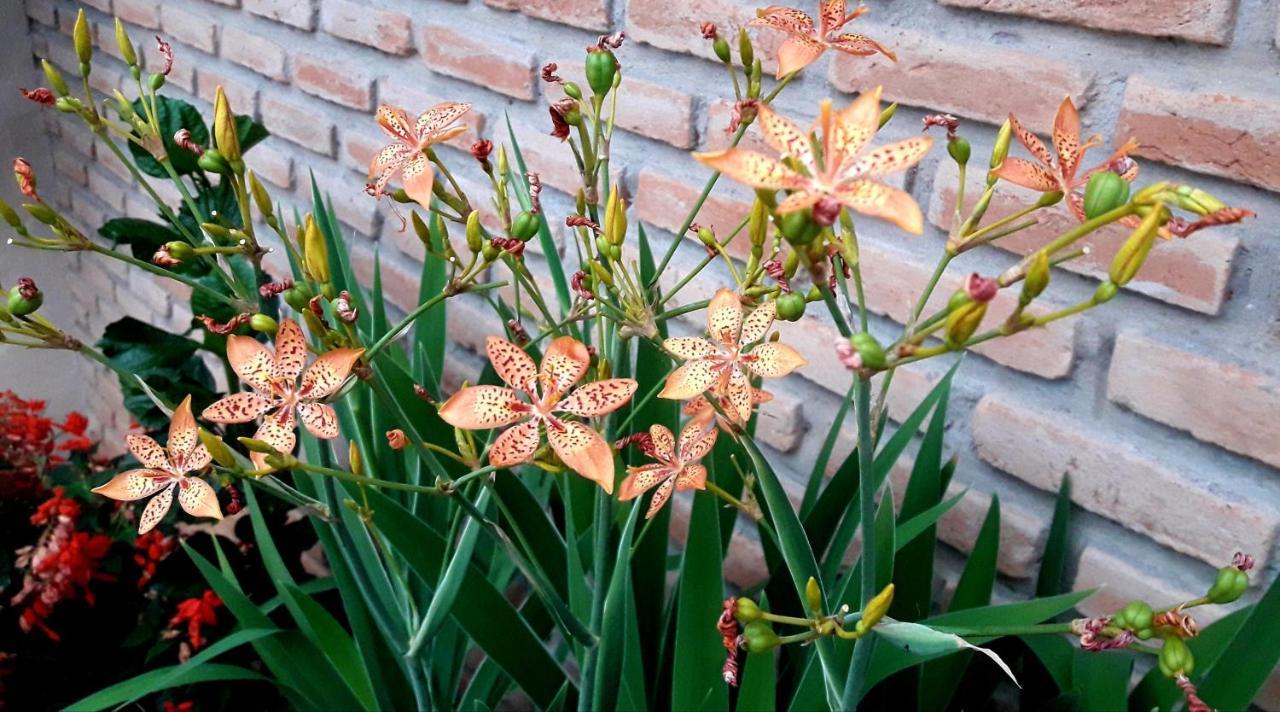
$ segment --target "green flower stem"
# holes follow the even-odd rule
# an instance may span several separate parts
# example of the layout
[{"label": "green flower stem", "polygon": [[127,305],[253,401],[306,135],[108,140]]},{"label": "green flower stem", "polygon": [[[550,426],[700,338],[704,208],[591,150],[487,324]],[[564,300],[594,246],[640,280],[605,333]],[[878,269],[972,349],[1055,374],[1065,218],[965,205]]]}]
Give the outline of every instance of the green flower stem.
[{"label": "green flower stem", "polygon": [[300,469],[307,472],[332,477],[337,480],[386,489],[414,492],[436,496],[444,496],[448,493],[435,486],[424,486],[401,482],[395,482],[367,477],[336,469],[314,465],[300,461],[296,461],[290,464],[293,469]]},{"label": "green flower stem", "polygon": [[[715,259],[715,255],[709,253],[700,263],[683,277],[667,294],[663,295],[658,303],[659,307],[665,304]],[[726,239],[720,242],[717,252],[721,252],[746,226],[749,222],[749,216],[739,223]]]},{"label": "green flower stem", "polygon": [[714,494],[731,506],[745,514],[754,521],[758,522],[762,519],[759,511],[751,507],[716,484],[708,479],[705,483],[706,490]]},{"label": "green flower stem", "polygon": [[[869,601],[881,590],[877,580],[876,546],[874,522],[875,508],[873,485],[874,481],[874,446],[871,416],[870,379],[864,378],[859,381],[854,404],[857,422],[857,444],[859,488],[858,493],[862,542],[859,564],[862,600]],[[843,691],[841,709],[856,709],[864,691],[866,676],[870,667],[872,642],[868,640],[855,642],[854,652]]]},{"label": "green flower stem", "polygon": [[684,314],[702,310],[709,306],[710,300],[702,300],[687,305],[663,312],[662,314],[655,315],[654,320],[658,322],[664,321]]},{"label": "green flower stem", "polygon": [[394,341],[419,318],[434,307],[455,294],[466,292],[483,292],[506,286],[509,282],[504,281],[465,286],[454,291],[447,288],[439,294],[422,303],[408,314],[370,347],[366,351],[366,359],[370,361]]},{"label": "green flower stem", "polygon": [[[597,640],[602,639],[603,611],[608,584],[604,571],[608,556],[610,533],[610,511],[611,497],[598,489],[595,494],[595,508],[594,519],[595,537],[592,568],[593,586],[589,627],[592,636]],[[594,645],[586,651],[586,660],[582,670],[580,686],[579,710],[583,712],[600,708],[595,699],[599,692],[595,688],[596,669],[599,665],[600,645]]]},{"label": "green flower stem", "polygon": [[[957,253],[962,252],[973,247],[990,241],[991,233],[1022,218],[1043,207],[1040,203],[1036,202],[1016,212],[995,221],[981,228],[960,236],[960,244],[955,248]],[[984,241],[984,237],[989,238]]]},{"label": "green flower stem", "polygon": [[238,312],[246,311],[251,307],[239,299],[227,296],[187,276],[167,270],[153,264],[90,242],[87,249],[92,252],[116,259],[148,272],[164,277],[173,279],[186,285],[210,298],[228,305]]}]

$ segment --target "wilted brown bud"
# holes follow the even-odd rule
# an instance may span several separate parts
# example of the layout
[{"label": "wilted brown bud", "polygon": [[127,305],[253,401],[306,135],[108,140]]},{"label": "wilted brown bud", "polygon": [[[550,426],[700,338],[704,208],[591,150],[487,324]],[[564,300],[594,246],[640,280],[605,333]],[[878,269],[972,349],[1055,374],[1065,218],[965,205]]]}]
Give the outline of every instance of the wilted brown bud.
[{"label": "wilted brown bud", "polygon": [[220,335],[229,335],[240,326],[249,322],[253,315],[249,313],[242,313],[233,317],[225,323],[219,323],[212,318],[206,315],[197,315],[196,318],[203,323],[206,329],[213,333]]},{"label": "wilted brown bud", "polygon": [[590,229],[594,234],[598,235],[602,232],[599,225],[583,215],[571,215],[566,218],[565,224],[569,227],[585,227]]},{"label": "wilted brown bud", "polygon": [[718,36],[718,30],[716,24],[712,22],[702,22],[700,29],[703,38],[709,40],[715,40]]},{"label": "wilted brown bud", "polygon": [[1210,227],[1237,223],[1247,218],[1255,217],[1255,213],[1246,209],[1229,207],[1214,211],[1194,222],[1190,222],[1182,218],[1172,218],[1166,225],[1169,234],[1184,238],[1202,229]]},{"label": "wilted brown bud", "polygon": [[174,57],[171,45],[158,36],[155,37],[157,44],[158,51],[163,59],[163,65],[158,73],[163,76],[168,76],[172,69],[174,62]]},{"label": "wilted brown bud", "polygon": [[392,429],[385,433],[388,444],[393,450],[401,450],[407,445],[407,437],[403,430],[399,429]]},{"label": "wilted brown bud", "polygon": [[182,260],[175,257],[169,249],[168,244],[160,246],[150,260],[155,264],[162,267],[174,267],[182,264]]},{"label": "wilted brown bud", "polygon": [[584,300],[591,300],[595,298],[595,294],[586,287],[586,282],[587,276],[586,272],[582,270],[578,270],[572,275],[571,282],[571,287],[579,297]]},{"label": "wilted brown bud", "polygon": [[40,87],[32,90],[24,88],[19,90],[23,97],[38,104],[45,105],[53,105],[57,99],[49,88]]},{"label": "wilted brown bud", "polygon": [[269,282],[264,284],[259,287],[259,293],[262,298],[267,299],[277,296],[292,288],[294,284],[293,280],[286,278],[278,282]]},{"label": "wilted brown bud", "polygon": [[972,273],[966,279],[964,285],[964,290],[971,300],[978,302],[988,302],[994,299],[999,289],[999,285],[997,280],[983,277],[977,273]]},{"label": "wilted brown bud", "polygon": [[525,243],[520,240],[512,238],[495,238],[491,241],[491,245],[497,250],[506,252],[517,258],[523,255]]},{"label": "wilted brown bud", "polygon": [[926,115],[923,120],[923,130],[926,131],[930,128],[935,126],[940,127],[946,130],[948,140],[954,139],[959,126],[959,119],[951,114],[936,114]]},{"label": "wilted brown bud", "polygon": [[471,155],[478,161],[483,163],[488,161],[493,149],[493,144],[491,140],[483,139],[473,143],[470,148]]},{"label": "wilted brown bud", "polygon": [[541,77],[544,82],[551,83],[562,83],[563,79],[557,75],[558,66],[555,62],[551,62],[544,65],[541,70]]},{"label": "wilted brown bud", "polygon": [[517,320],[513,318],[508,320],[506,323],[507,328],[511,335],[514,342],[522,346],[528,343],[530,340],[529,334],[523,325]]},{"label": "wilted brown bud", "polygon": [[352,305],[351,296],[348,291],[343,290],[333,302],[334,310],[339,319],[347,323],[353,323],[359,318],[358,309]]},{"label": "wilted brown bud", "polygon": [[41,203],[41,200],[36,189],[37,184],[33,169],[31,165],[26,159],[20,157],[14,159],[13,166],[13,171],[21,193],[28,198]]},{"label": "wilted brown bud", "polygon": [[529,186],[529,194],[531,205],[530,212],[536,215],[541,212],[540,198],[540,194],[542,190],[542,185],[539,174],[535,172],[528,172],[526,176]]},{"label": "wilted brown bud", "polygon": [[749,124],[754,120],[757,114],[758,101],[754,99],[739,101],[734,105],[731,114],[731,119],[725,133],[731,134],[735,133],[743,123]]},{"label": "wilted brown bud", "polygon": [[606,48],[617,49],[621,47],[626,37],[625,32],[621,31],[613,34],[600,36],[595,46],[601,48]]},{"label": "wilted brown bud", "polygon": [[1255,564],[1255,560],[1253,556],[1242,552],[1238,552],[1233,556],[1232,566],[1237,569],[1243,572],[1247,572],[1254,568]]},{"label": "wilted brown bud", "polygon": [[553,123],[553,130],[550,135],[564,141],[570,136],[570,125],[575,125],[581,121],[581,116],[577,102],[572,99],[566,98],[553,103],[548,109]]},{"label": "wilted brown bud", "polygon": [[197,156],[202,156],[205,150],[194,141],[190,130],[183,128],[174,133],[173,139],[174,143]]},{"label": "wilted brown bud", "polygon": [[[41,295],[40,291],[34,280],[30,277],[23,276],[18,278],[16,282],[16,287],[21,297],[28,300],[35,299]],[[1250,563],[1253,557],[1249,557]],[[1237,559],[1241,556],[1238,553]]]}]

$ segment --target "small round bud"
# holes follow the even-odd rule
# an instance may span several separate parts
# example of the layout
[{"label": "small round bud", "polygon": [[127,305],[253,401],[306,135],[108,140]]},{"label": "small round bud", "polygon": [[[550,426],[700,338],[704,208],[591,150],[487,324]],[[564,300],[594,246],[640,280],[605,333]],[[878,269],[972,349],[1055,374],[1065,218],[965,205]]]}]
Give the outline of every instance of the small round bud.
[{"label": "small round bud", "polygon": [[1221,605],[1231,603],[1237,600],[1244,594],[1248,587],[1249,581],[1247,574],[1234,566],[1228,566],[1219,570],[1215,582],[1206,595],[1213,603]]},{"label": "small round bud", "polygon": [[850,337],[850,343],[858,353],[863,367],[876,369],[885,367],[886,361],[884,349],[875,337],[866,332],[860,332]]},{"label": "small round bud", "polygon": [[569,97],[576,100],[582,100],[583,96],[581,89],[575,82],[564,82],[563,87],[564,93]]},{"label": "small round bud", "polygon": [[747,624],[743,630],[742,636],[745,642],[745,646],[750,652],[755,653],[765,652],[781,645],[781,640],[766,622],[759,620]]},{"label": "small round bud", "polygon": [[212,148],[204,151],[197,160],[199,167],[207,172],[221,174],[225,174],[230,170],[230,166],[220,152]]},{"label": "small round bud", "polygon": [[1095,291],[1094,300],[1100,303],[1105,303],[1115,297],[1118,291],[1117,285],[1114,282],[1108,281],[1100,284]]},{"label": "small round bud", "polygon": [[163,246],[170,256],[180,262],[187,261],[195,256],[195,250],[189,243],[182,241],[171,241]]},{"label": "small round bud", "polygon": [[713,50],[717,58],[722,62],[729,64],[732,60],[731,49],[728,41],[722,37],[716,37],[713,43]]},{"label": "small round bud", "polygon": [[1096,218],[1103,214],[1120,207],[1129,201],[1130,194],[1130,187],[1128,182],[1113,172],[1103,170],[1091,176],[1086,186],[1083,207],[1085,216],[1090,219]]},{"label": "small round bud", "polygon": [[528,241],[539,232],[540,222],[538,216],[528,211],[521,211],[512,222],[512,236],[524,242]]},{"label": "small round bud", "polygon": [[947,149],[949,154],[959,165],[963,165],[967,164],[971,156],[971,148],[969,142],[960,136],[948,141]]},{"label": "small round bud", "polygon": [[35,312],[43,303],[43,294],[37,287],[34,281],[28,277],[21,277],[9,292],[7,302],[8,312],[14,316],[25,316]]},{"label": "small round bud", "polygon": [[805,210],[786,213],[780,219],[780,231],[785,239],[792,245],[803,245],[811,242],[820,230],[820,226],[813,223],[811,219],[811,211]]},{"label": "small round bud", "polygon": [[309,303],[314,294],[308,285],[303,282],[295,282],[293,286],[283,292],[283,296],[284,300],[290,307],[299,312],[307,312],[309,308]]},{"label": "small round bud", "polygon": [[1172,678],[1183,676],[1188,676],[1194,671],[1194,658],[1188,646],[1182,638],[1175,636],[1166,638],[1159,654],[1159,667],[1163,675]]},{"label": "small round bud", "polygon": [[267,334],[275,334],[278,329],[278,323],[271,317],[265,314],[257,313],[250,316],[249,325],[254,331]]},{"label": "small round bud", "polygon": [[759,607],[751,598],[741,597],[736,600],[734,612],[735,618],[741,623],[748,624],[761,619],[763,617],[763,613]]},{"label": "small round bud", "polygon": [[793,292],[777,296],[776,302],[777,312],[777,317],[783,321],[794,322],[799,320],[803,315],[806,308],[807,302],[803,295]]}]

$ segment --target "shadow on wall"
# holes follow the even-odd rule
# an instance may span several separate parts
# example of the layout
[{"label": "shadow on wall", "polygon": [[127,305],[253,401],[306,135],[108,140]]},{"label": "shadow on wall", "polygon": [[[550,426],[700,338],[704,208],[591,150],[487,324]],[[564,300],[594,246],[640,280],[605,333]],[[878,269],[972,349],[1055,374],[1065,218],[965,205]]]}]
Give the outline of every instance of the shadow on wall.
[{"label": "shadow on wall", "polygon": [[[40,107],[21,99],[17,92],[17,86],[37,86],[41,83],[31,62],[31,47],[26,31],[27,24],[22,2],[0,2],[0,72],[5,78],[0,93],[0,161],[6,174],[14,157],[23,156],[33,164],[37,175],[54,176],[47,135],[42,131],[43,119],[37,113]],[[57,417],[80,406],[83,389],[74,375],[83,373],[84,368],[77,354],[44,350],[6,349],[0,359],[0,390],[12,390],[24,397],[48,400],[50,414]],[[69,288],[67,276],[71,255],[45,255],[0,243],[0,284],[7,290],[21,276],[31,276],[45,293],[56,294]],[[74,317],[70,299],[49,299],[43,313],[56,323],[70,325]],[[13,181],[7,174],[0,182],[0,197],[15,207],[24,202]]]}]

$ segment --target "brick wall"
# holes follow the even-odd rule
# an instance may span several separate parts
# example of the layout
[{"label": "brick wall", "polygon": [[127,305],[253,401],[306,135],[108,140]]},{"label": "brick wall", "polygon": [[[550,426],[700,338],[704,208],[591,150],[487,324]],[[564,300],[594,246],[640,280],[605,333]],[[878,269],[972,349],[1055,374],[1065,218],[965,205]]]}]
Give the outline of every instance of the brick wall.
[{"label": "brick wall", "polygon": [[[1055,491],[1063,474],[1072,475],[1077,511],[1075,585],[1110,585],[1104,604],[1143,594],[1162,598],[1201,590],[1237,548],[1257,554],[1269,581],[1276,571],[1275,534],[1280,518],[1280,364],[1277,360],[1280,250],[1270,218],[1280,210],[1280,90],[1276,9],[1266,0],[1136,0],[1120,4],[1051,0],[900,0],[875,3],[859,29],[896,49],[901,61],[822,59],[779,100],[784,113],[812,118],[819,100],[885,84],[884,96],[903,105],[887,132],[895,139],[916,133],[926,110],[955,112],[981,157],[1009,109],[1042,134],[1064,93],[1081,107],[1087,132],[1140,140],[1144,178],[1191,181],[1264,217],[1243,226],[1160,245],[1136,281],[1104,310],[975,349],[957,379],[947,447],[961,456],[956,483],[971,494],[940,528],[944,542],[968,550],[990,497],[999,494],[1005,515],[1000,568],[1007,593],[1025,590],[1035,571]],[[86,0],[105,53],[113,52],[108,12],[125,17],[135,39],[162,32],[179,56],[170,91],[206,107],[217,85],[224,85],[236,111],[258,115],[276,135],[252,154],[251,165],[283,196],[305,204],[313,171],[353,234],[352,258],[364,277],[380,254],[389,299],[402,310],[414,305],[421,246],[363,192],[363,168],[381,140],[370,110],[383,100],[417,110],[446,97],[475,103],[471,122],[482,136],[502,141],[508,115],[532,169],[542,173],[553,214],[563,214],[575,182],[571,154],[548,135],[547,93],[536,73],[542,62],[558,61],[567,77],[580,74],[581,49],[603,31],[626,30],[622,110],[613,166],[637,196],[632,213],[667,241],[707,175],[686,152],[724,144],[732,92],[696,28],[705,19],[727,28],[746,21],[761,0],[459,0],[387,0],[376,5],[342,0]],[[939,150],[905,180],[932,223],[923,238],[910,239],[869,220],[862,227],[868,301],[878,334],[892,336],[933,266],[954,200],[955,168]],[[830,320],[813,308],[800,324],[781,328],[812,364],[788,382],[765,412],[761,437],[798,490],[850,378],[834,361]],[[113,213],[151,214],[106,152],[51,120],[56,174],[43,181],[89,225]],[[85,260],[76,265],[93,294],[77,295],[88,335],[123,310],[183,325],[191,315],[143,276]],[[77,5],[63,0],[25,0],[34,50],[70,70],[74,61],[68,36]],[[940,301],[966,271],[996,273],[1067,223],[1061,216],[998,248],[965,256],[939,292]],[[1121,236],[1109,232],[1093,240],[1093,256],[1055,274],[1050,304],[1090,294]],[[475,346],[499,325],[474,302],[463,300],[451,319],[457,377],[476,367]],[[901,418],[940,375],[945,362],[904,368],[895,382],[890,413]],[[724,180],[699,221],[725,229],[743,215],[750,196]],[[477,171],[460,149],[444,148],[472,195],[482,194]],[[96,90],[110,90],[126,77],[121,64],[105,58],[93,77]],[[706,297],[716,285],[710,276],[678,295],[679,303]],[[692,245],[677,256],[675,275],[701,256]],[[1002,198],[991,209],[994,218],[1014,208]],[[759,44],[768,56],[777,38],[764,36]]]}]

